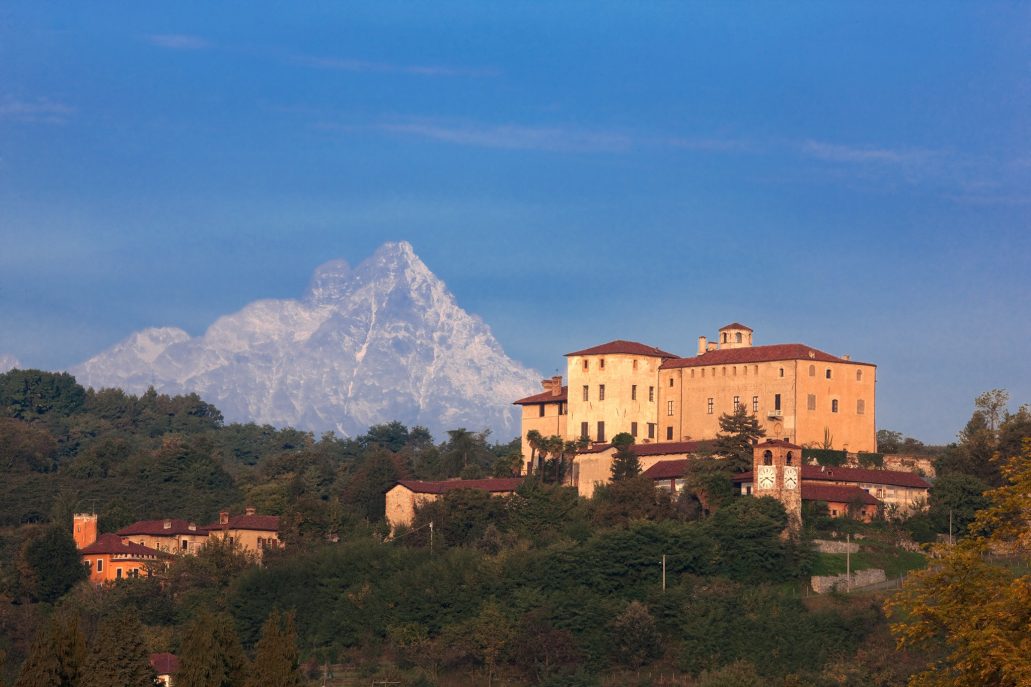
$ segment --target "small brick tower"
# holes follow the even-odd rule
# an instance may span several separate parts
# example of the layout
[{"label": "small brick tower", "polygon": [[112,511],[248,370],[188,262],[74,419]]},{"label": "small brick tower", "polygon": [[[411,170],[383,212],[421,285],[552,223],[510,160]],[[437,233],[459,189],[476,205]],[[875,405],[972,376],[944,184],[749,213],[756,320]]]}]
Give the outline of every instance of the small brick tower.
[{"label": "small brick tower", "polygon": [[92,544],[96,541],[98,534],[98,519],[96,513],[77,513],[73,515],[73,537],[75,541],[77,549],[82,549]]},{"label": "small brick tower", "polygon": [[757,497],[772,496],[782,503],[788,515],[789,522],[788,529],[791,534],[797,533],[801,526],[801,480],[802,448],[786,441],[771,439],[753,446],[753,495]]}]

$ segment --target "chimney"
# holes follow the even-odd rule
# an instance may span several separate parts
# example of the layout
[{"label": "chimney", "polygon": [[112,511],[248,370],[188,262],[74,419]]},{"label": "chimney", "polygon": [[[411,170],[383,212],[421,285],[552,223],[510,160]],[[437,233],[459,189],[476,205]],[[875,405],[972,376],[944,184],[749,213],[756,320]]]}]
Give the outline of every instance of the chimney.
[{"label": "chimney", "polygon": [[848,361],[852,360],[851,359],[851,356],[848,354],[846,354],[841,356],[843,360]]},{"label": "chimney", "polygon": [[558,375],[551,378],[551,385],[552,383],[551,391],[553,396],[557,396],[561,393],[562,381],[562,375]]},{"label": "chimney", "polygon": [[195,523],[191,522],[188,525],[188,530],[192,531],[196,531],[197,527]]},{"label": "chimney", "polygon": [[167,529],[165,530],[171,529],[171,525],[172,525],[171,519],[165,519],[163,522],[163,529]]},{"label": "chimney", "polygon": [[256,511],[254,507],[249,506],[245,508],[245,515],[250,516],[256,515]]},{"label": "chimney", "polygon": [[77,549],[82,549],[92,544],[97,540],[98,528],[97,515],[94,513],[77,513],[73,515],[73,537],[75,541]]},{"label": "chimney", "polygon": [[705,336],[698,336],[698,346],[697,355],[703,355],[707,350],[707,340]]},{"label": "chimney", "polygon": [[225,525],[229,523],[229,511],[219,511],[219,525]]}]

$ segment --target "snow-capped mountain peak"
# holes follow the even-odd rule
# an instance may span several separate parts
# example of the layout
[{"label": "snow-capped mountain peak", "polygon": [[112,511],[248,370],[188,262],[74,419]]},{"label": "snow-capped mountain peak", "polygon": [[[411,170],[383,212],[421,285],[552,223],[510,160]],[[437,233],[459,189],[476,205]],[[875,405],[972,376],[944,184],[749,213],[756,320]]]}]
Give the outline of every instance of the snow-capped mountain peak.
[{"label": "snow-capped mountain peak", "polygon": [[71,370],[83,385],[96,387],[117,386],[138,394],[151,385],[167,393],[196,392],[220,408],[228,420],[287,425],[318,432],[332,430],[342,434],[358,434],[372,424],[394,420],[427,426],[436,434],[461,426],[473,429],[491,428],[500,439],[518,435],[518,416],[510,401],[535,392],[539,375],[508,358],[485,322],[461,309],[444,283],[419,259],[409,242],[386,243],[353,270],[345,260],[332,260],[317,268],[301,300],[261,300],[220,318],[196,339],[172,327],[141,331]]}]

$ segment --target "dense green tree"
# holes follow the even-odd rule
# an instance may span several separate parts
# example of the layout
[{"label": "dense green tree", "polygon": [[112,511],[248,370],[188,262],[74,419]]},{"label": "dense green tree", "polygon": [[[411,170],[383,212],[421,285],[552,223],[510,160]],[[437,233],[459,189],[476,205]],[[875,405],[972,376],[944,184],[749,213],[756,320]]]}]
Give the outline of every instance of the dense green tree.
[{"label": "dense green tree", "polygon": [[734,413],[723,413],[719,419],[720,431],[717,435],[715,446],[715,453],[725,458],[733,471],[740,472],[751,470],[753,457],[753,444],[760,438],[766,435],[765,429],[761,426],[757,417],[748,413],[744,404],[739,404]]},{"label": "dense green tree", "polygon": [[607,527],[620,526],[639,519],[662,520],[674,517],[675,511],[668,491],[657,489],[652,479],[642,476],[632,478],[597,486],[590,503],[591,518],[596,525]]},{"label": "dense green tree", "polygon": [[30,420],[52,413],[61,416],[68,416],[80,410],[86,400],[86,392],[70,374],[47,372],[35,369],[23,370],[16,369],[0,375],[0,409],[4,410],[8,416]]},{"label": "dense green tree", "polygon": [[149,652],[143,637],[143,626],[135,612],[130,609],[119,609],[118,611],[100,619],[89,646],[82,673],[81,687],[109,687],[113,685],[128,687],[154,687],[156,675],[149,662]]},{"label": "dense green tree", "polygon": [[275,609],[270,615],[262,627],[261,635],[255,647],[255,656],[248,669],[248,676],[243,687],[302,687],[305,683],[299,668],[299,654],[296,642],[296,632],[292,614],[282,615]]},{"label": "dense green tree", "polygon": [[904,436],[901,432],[885,429],[881,429],[876,432],[877,453],[886,454],[900,454]]},{"label": "dense green tree", "polygon": [[739,660],[714,670],[702,672],[697,683],[698,687],[765,687],[769,682],[758,674],[753,663],[746,660]]},{"label": "dense green tree", "polygon": [[69,529],[54,525],[44,527],[33,533],[23,545],[20,558],[20,569],[22,580],[22,589],[31,599],[46,602],[54,602],[80,581],[86,579],[87,572],[81,561]]},{"label": "dense green tree", "polygon": [[686,467],[681,498],[697,501],[699,514],[708,514],[718,509],[735,498],[735,491],[732,479],[732,465],[727,460],[703,458],[688,462]]},{"label": "dense green tree", "polygon": [[610,629],[612,640],[614,645],[612,655],[617,663],[636,668],[641,666],[660,655],[662,645],[655,621],[645,604],[632,600],[620,615],[611,622]]},{"label": "dense green tree", "polygon": [[6,473],[21,471],[50,472],[56,466],[57,444],[49,430],[41,426],[17,419],[0,417],[0,467]]},{"label": "dense green tree", "polygon": [[13,687],[80,687],[86,654],[86,648],[84,638],[80,628],[78,618],[72,615],[55,614],[39,631],[32,645],[15,682]]},{"label": "dense green tree", "polygon": [[359,516],[374,522],[383,520],[385,504],[383,495],[403,477],[403,472],[399,464],[399,458],[385,449],[373,447],[365,454],[359,466],[348,478],[344,491],[344,502]]},{"label": "dense green tree", "polygon": [[426,541],[429,533],[428,526],[432,520],[438,544],[452,546],[470,546],[481,540],[489,525],[504,527],[507,512],[505,500],[481,490],[460,489],[447,492],[442,498],[416,508],[416,512],[412,527],[422,533],[417,541]]},{"label": "dense green tree", "polygon": [[963,536],[969,523],[973,521],[977,511],[987,506],[988,502],[984,494],[989,489],[986,484],[974,477],[960,473],[947,473],[936,480],[930,492],[929,515],[937,532],[949,532],[950,516],[954,536]]},{"label": "dense green tree", "polygon": [[615,435],[612,439],[612,444],[615,449],[611,467],[611,476],[613,481],[617,482],[637,477],[641,471],[639,459],[632,449],[635,440],[633,436],[626,432]]},{"label": "dense green tree", "polygon": [[179,654],[180,670],[175,679],[176,687],[242,687],[246,676],[246,659],[230,617],[225,615],[215,615],[202,609],[183,628]]}]

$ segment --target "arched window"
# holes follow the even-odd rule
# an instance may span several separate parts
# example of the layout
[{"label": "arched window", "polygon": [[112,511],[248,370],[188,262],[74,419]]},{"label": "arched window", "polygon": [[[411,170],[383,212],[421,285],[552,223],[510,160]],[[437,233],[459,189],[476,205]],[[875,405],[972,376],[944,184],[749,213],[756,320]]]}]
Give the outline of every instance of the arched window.
[{"label": "arched window", "polygon": [[741,343],[742,341],[742,333],[738,331],[735,335],[736,344],[737,343]]},{"label": "arched window", "polygon": [[788,465],[792,465],[793,461],[793,456],[792,452],[788,451],[786,455],[786,459],[785,464]]},{"label": "arched window", "polygon": [[856,380],[858,381],[862,381],[863,371],[860,369],[856,371]]},{"label": "arched window", "polygon": [[763,465],[768,465],[766,466],[772,465],[773,456],[771,451],[768,450],[763,453]]},{"label": "arched window", "polygon": [[810,377],[814,377],[816,373],[816,370],[815,365],[810,364],[809,369],[809,375]]},{"label": "arched window", "polygon": [[727,333],[723,333],[722,337],[722,341],[723,343],[727,343],[728,341],[728,337]]}]

